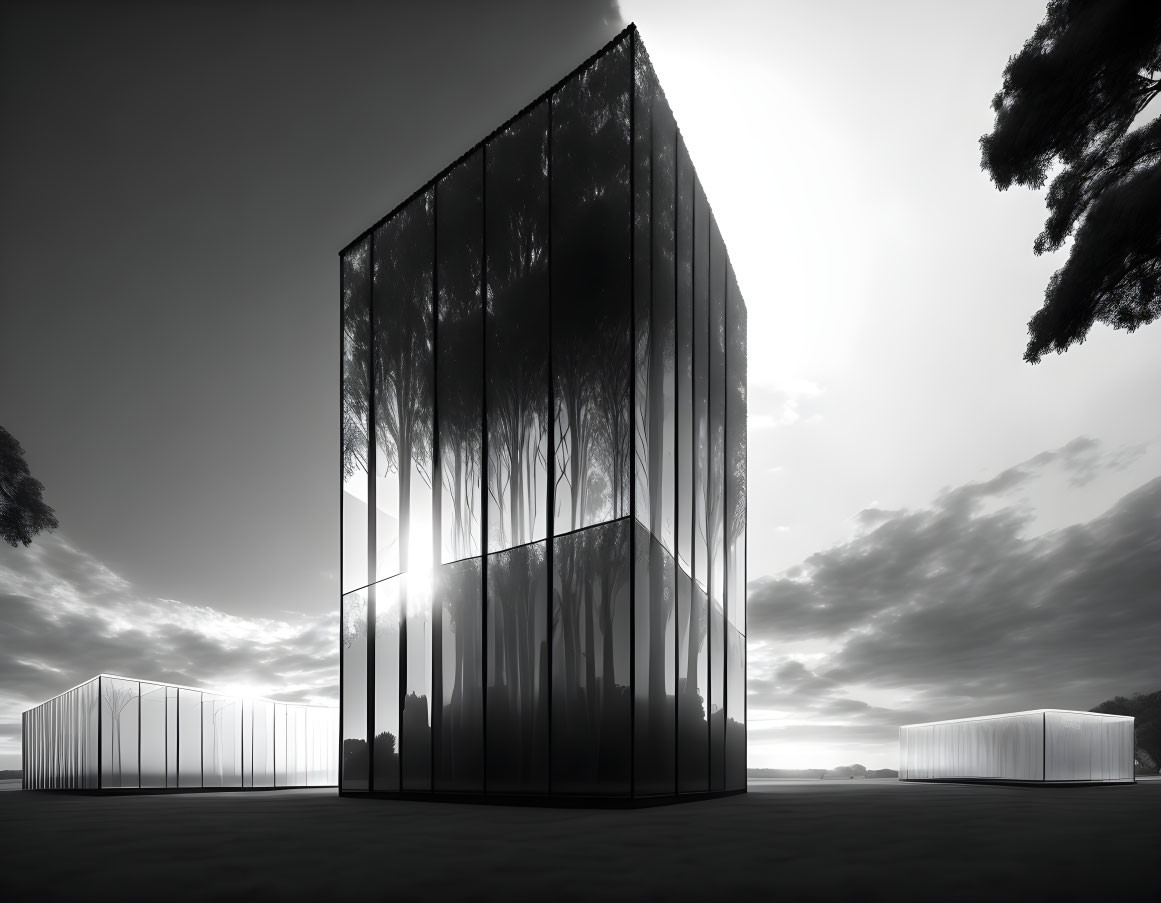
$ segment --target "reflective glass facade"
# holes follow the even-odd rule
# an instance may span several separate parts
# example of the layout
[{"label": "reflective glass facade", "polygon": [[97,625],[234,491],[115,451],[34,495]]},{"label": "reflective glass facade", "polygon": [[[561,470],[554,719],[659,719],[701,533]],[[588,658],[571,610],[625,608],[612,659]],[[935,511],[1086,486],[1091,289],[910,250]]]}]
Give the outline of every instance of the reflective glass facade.
[{"label": "reflective glass facade", "polygon": [[228,695],[110,675],[100,675],[22,714],[24,789],[123,790],[251,789],[280,787],[335,786],[338,780],[338,708]]},{"label": "reflective glass facade", "polygon": [[342,792],[415,796],[677,799],[745,789],[746,311],[719,229],[640,38],[632,25],[591,59],[437,176],[341,252]]}]

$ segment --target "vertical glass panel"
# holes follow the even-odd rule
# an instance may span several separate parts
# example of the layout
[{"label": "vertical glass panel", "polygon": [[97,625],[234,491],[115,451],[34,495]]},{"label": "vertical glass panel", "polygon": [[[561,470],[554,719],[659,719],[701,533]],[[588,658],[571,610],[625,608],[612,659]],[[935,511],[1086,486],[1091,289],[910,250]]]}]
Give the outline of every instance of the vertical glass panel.
[{"label": "vertical glass panel", "polygon": [[107,677],[102,680],[102,710],[103,728],[102,747],[103,765],[102,786],[106,788],[139,787],[138,758],[138,731],[139,719],[138,682]]},{"label": "vertical glass panel", "polygon": [[85,735],[84,746],[85,774],[84,787],[95,790],[98,785],[98,736],[99,732],[98,721],[100,713],[99,681],[95,679],[85,685],[82,700],[85,716]]},{"label": "vertical glass panel", "polygon": [[487,791],[498,793],[546,793],[548,788],[547,605],[546,543],[540,541],[490,555],[487,562],[486,634],[487,638]]},{"label": "vertical glass panel", "polygon": [[437,186],[437,273],[438,277],[437,386],[439,453],[441,468],[441,563],[482,554],[482,488],[483,368],[484,328],[482,299],[483,235],[483,154],[478,150],[443,179]]},{"label": "vertical glass panel", "polygon": [[94,789],[98,787],[98,745],[100,704],[99,683],[96,679],[86,685],[84,697],[84,702],[86,717],[86,782],[85,786]]},{"label": "vertical glass panel", "polygon": [[628,519],[570,533],[554,541],[552,720],[553,792],[619,794],[629,791],[631,736],[629,661],[629,602]]},{"label": "vertical glass panel", "polygon": [[675,793],[675,680],[676,674],[675,561],[670,549],[635,521],[637,533],[636,546],[635,644],[635,791],[637,795]]},{"label": "vertical glass panel", "polygon": [[177,734],[178,756],[178,786],[184,788],[202,787],[201,692],[182,688],[178,690],[178,729]]},{"label": "vertical glass panel", "polygon": [[278,705],[279,717],[284,721],[280,726],[284,731],[284,745],[280,747],[284,752],[285,766],[283,770],[285,777],[285,786],[290,787],[301,786],[298,773],[297,735],[297,721],[298,707],[293,705]]},{"label": "vertical glass panel", "polygon": [[706,528],[708,585],[711,607],[710,655],[711,723],[711,790],[723,790],[725,778],[725,705],[726,683],[725,638],[725,508],[724,487],[725,465],[725,336],[726,254],[719,228],[711,213],[709,218],[710,240],[708,347],[708,452],[706,476],[707,524]]},{"label": "vertical glass panel", "polygon": [[225,754],[222,743],[222,735],[224,726],[221,722],[221,698],[214,695],[202,693],[202,780],[205,787],[223,787],[222,760]]},{"label": "vertical glass panel", "polygon": [[297,706],[296,740],[297,760],[297,773],[302,786],[312,786],[313,759],[311,742],[313,722],[311,715],[312,709],[306,706]]},{"label": "vertical glass panel", "polygon": [[[672,117],[660,94],[654,113],[654,139],[655,191],[664,161],[659,155],[658,140],[673,136],[669,149],[675,174],[676,209],[674,215],[675,342],[676,466],[677,483],[676,522],[678,568],[691,577],[694,573],[693,550],[695,533],[694,476],[696,452],[694,408],[694,312],[693,303],[694,199],[692,175],[686,159],[684,168],[678,168],[682,161],[677,155],[676,125],[672,125]],[[658,291],[657,280],[666,278],[666,269],[654,266],[655,299]],[[659,224],[654,225],[654,256],[658,256]],[[658,215],[659,198],[655,201],[654,214]]]},{"label": "vertical glass panel", "polygon": [[731,265],[728,269],[726,375],[726,445],[727,609],[727,622],[745,634],[746,595],[745,574],[747,502],[747,313]]},{"label": "vertical glass panel", "polygon": [[274,704],[265,700],[257,700],[254,709],[254,787],[273,787],[274,771],[274,736],[273,725]]},{"label": "vertical glass panel", "polygon": [[653,351],[651,328],[651,223],[652,173],[651,148],[653,83],[651,68],[643,45],[634,32],[633,114],[634,124],[632,159],[634,185],[633,208],[633,236],[632,253],[634,310],[633,315],[634,391],[634,443],[635,517],[647,524],[650,507],[650,459],[649,410],[651,379],[650,363]]},{"label": "vertical glass panel", "polygon": [[33,750],[33,773],[31,783],[31,789],[42,789],[44,785],[44,765],[46,757],[45,743],[47,739],[42,727],[42,705],[33,710],[30,714]]},{"label": "vertical glass panel", "polygon": [[679,170],[682,182],[692,181],[694,243],[692,264],[693,290],[693,445],[692,455],[693,473],[694,522],[692,530],[694,578],[703,590],[709,591],[708,505],[710,450],[709,405],[709,355],[710,215],[704,192],[691,166],[683,143],[679,139]]},{"label": "vertical glass panel", "polygon": [[747,744],[745,677],[746,639],[734,625],[728,625],[727,645],[726,754],[726,789],[746,789]]},{"label": "vertical glass panel", "polygon": [[38,754],[38,777],[36,783],[36,789],[49,788],[53,787],[53,776],[51,768],[53,757],[50,745],[52,741],[52,733],[50,728],[52,720],[52,708],[49,701],[37,707],[35,716]]},{"label": "vertical glass panel", "polygon": [[434,192],[429,189],[406,205],[375,231],[373,255],[374,430],[376,439],[375,533],[376,581],[418,567],[430,568],[432,561],[432,498],[433,330]]},{"label": "vertical glass panel", "polygon": [[552,367],[553,371],[555,528],[556,535],[627,515],[629,496],[631,329],[629,84],[629,43],[621,42],[556,90],[552,103]]},{"label": "vertical glass panel", "polygon": [[548,365],[548,255],[547,104],[540,104],[488,143],[486,155],[486,214],[487,282],[486,313],[486,406],[489,551],[497,551],[545,538],[547,517]]},{"label": "vertical glass panel", "polygon": [[[651,105],[651,117],[647,124],[651,133],[650,181],[651,187],[651,238],[644,250],[651,257],[651,284],[647,293],[638,288],[637,305],[650,304],[649,337],[639,334],[638,346],[647,341],[649,353],[638,365],[646,381],[644,405],[638,416],[643,418],[642,429],[646,437],[648,490],[638,502],[638,515],[668,550],[675,551],[675,519],[677,515],[677,469],[679,461],[683,464],[681,486],[687,487],[681,501],[687,524],[679,532],[684,543],[681,559],[689,573],[689,487],[693,484],[690,457],[692,352],[689,309],[691,301],[690,264],[692,225],[688,204],[684,204],[682,221],[677,220],[676,126],[667,103],[656,84],[657,103]],[[680,453],[675,450],[675,432],[680,419],[686,439]],[[684,312],[684,333],[678,333],[676,316],[679,305]],[[642,254],[640,241],[634,253]]]},{"label": "vertical glass panel", "polygon": [[202,759],[203,787],[241,787],[241,714],[237,698],[203,693],[202,708]]},{"label": "vertical glass panel", "polygon": [[436,574],[437,599],[442,608],[441,628],[442,662],[442,705],[440,743],[436,751],[435,791],[483,791],[483,594],[481,561],[477,557],[442,566]]},{"label": "vertical glass panel", "polygon": [[707,604],[706,594],[697,583],[678,571],[678,595],[679,613],[686,616],[679,620],[679,651],[680,659],[678,713],[678,789],[683,792],[704,791],[708,789],[708,705]]},{"label": "vertical glass panel", "polygon": [[288,755],[291,764],[292,782],[294,786],[308,786],[308,752],[306,744],[307,710],[305,706],[299,705],[288,705],[288,745],[290,749]]},{"label": "vertical glass panel", "polygon": [[140,738],[141,756],[141,787],[164,788],[166,784],[166,686],[142,682],[140,686],[141,698],[140,706],[141,710]]},{"label": "vertical glass panel", "polygon": [[240,701],[241,717],[241,764],[242,786],[248,788],[253,787],[253,764],[252,760],[253,744],[253,700],[243,697]]},{"label": "vertical glass panel", "polygon": [[[289,786],[287,741],[286,728],[286,704],[274,703],[274,743],[275,747],[274,758],[274,786],[283,787]],[[351,788],[355,789],[366,789],[364,788]]]},{"label": "vertical glass panel", "polygon": [[305,784],[309,786],[318,786],[324,783],[322,766],[320,755],[322,747],[320,742],[324,734],[322,727],[321,718],[324,710],[313,707],[303,707],[302,714],[304,737],[303,743]]},{"label": "vertical glass panel", "polygon": [[406,694],[403,703],[401,753],[403,790],[431,791],[432,607],[432,571],[411,571],[402,576],[400,589],[404,596],[400,604],[406,615]]},{"label": "vertical glass panel", "polygon": [[321,776],[319,753],[321,749],[319,742],[322,733],[320,718],[323,710],[312,707],[302,707],[302,719],[304,736],[303,745],[304,764],[303,771],[305,778],[304,783],[308,786],[318,786],[322,783]]},{"label": "vertical glass panel", "polygon": [[[369,757],[367,747],[367,594],[361,590],[344,596],[342,602],[342,647],[343,745],[342,790],[368,790]],[[268,740],[274,740],[274,733],[269,733]]]},{"label": "vertical glass panel", "polygon": [[177,788],[178,762],[178,692],[176,687],[166,686],[165,691],[166,723],[166,788]]},{"label": "vertical glass panel", "polygon": [[341,263],[342,327],[342,399],[341,452],[343,487],[341,499],[343,536],[342,547],[342,587],[344,593],[371,582],[368,567],[368,447],[371,373],[370,344],[370,240],[364,240],[343,255]]},{"label": "vertical glass panel", "polygon": [[726,681],[724,628],[725,624],[724,612],[718,600],[710,599],[709,657],[710,675],[709,679],[710,695],[710,790],[716,791],[724,788],[725,764],[725,705]]},{"label": "vertical glass panel", "polygon": [[401,647],[401,622],[405,604],[405,577],[400,576],[381,583],[372,588],[376,610],[375,637],[376,656],[375,663],[374,756],[373,791],[398,791],[400,787],[400,673],[404,651]]}]

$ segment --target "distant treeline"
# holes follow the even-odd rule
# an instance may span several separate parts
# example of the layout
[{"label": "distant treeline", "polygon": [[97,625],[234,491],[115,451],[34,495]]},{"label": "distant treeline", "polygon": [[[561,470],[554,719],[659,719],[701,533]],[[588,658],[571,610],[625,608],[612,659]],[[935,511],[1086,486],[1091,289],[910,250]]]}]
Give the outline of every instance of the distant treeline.
[{"label": "distant treeline", "polygon": [[1089,711],[1100,713],[1133,716],[1135,721],[1136,774],[1154,774],[1161,773],[1161,690],[1150,694],[1138,693],[1129,698],[1119,696],[1098,705]]},{"label": "distant treeline", "polygon": [[0,780],[9,779],[18,779],[22,777],[22,771],[18,769],[14,770],[0,770]]},{"label": "distant treeline", "polygon": [[897,770],[886,769],[869,770],[859,764],[850,766],[841,766],[830,769],[788,769],[750,768],[747,772],[749,778],[813,779],[891,778],[898,778]]}]

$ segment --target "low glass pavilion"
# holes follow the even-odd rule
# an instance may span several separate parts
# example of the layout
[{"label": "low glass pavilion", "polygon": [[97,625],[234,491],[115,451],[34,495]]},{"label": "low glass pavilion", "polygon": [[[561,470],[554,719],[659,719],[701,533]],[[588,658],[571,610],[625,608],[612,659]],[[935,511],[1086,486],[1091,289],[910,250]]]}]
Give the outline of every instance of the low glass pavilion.
[{"label": "low glass pavilion", "polygon": [[341,794],[477,800],[665,802],[746,789],[746,309],[718,226],[637,30],[631,25],[598,53],[441,172],[341,251]]},{"label": "low glass pavilion", "polygon": [[23,713],[23,788],[35,790],[176,790],[277,788],[337,785],[338,770],[338,708],[216,693],[208,690],[101,674]]}]

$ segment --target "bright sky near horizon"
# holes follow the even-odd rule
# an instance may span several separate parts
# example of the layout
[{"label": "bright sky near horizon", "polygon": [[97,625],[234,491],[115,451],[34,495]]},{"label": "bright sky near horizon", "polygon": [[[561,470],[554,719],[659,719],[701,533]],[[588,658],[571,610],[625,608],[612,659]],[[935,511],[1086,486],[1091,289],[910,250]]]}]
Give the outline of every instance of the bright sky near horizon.
[{"label": "bright sky near horizon", "polygon": [[6,7],[0,32],[0,114],[21,126],[0,136],[0,305],[0,422],[18,438],[62,525],[28,549],[0,547],[0,768],[17,766],[20,710],[103,669],[206,686],[237,682],[292,699],[334,699],[337,681],[337,249],[632,20],[638,24],[712,205],[749,307],[749,646],[750,766],[894,766],[898,723],[1039,707],[1088,708],[1113,695],[1156,690],[1161,639],[1161,326],[1128,334],[1097,325],[1085,343],[1033,367],[1022,362],[1027,325],[1064,253],[1035,258],[1030,247],[1045,218],[1043,191],[996,191],[979,168],[978,136],[990,130],[1003,67],[1043,18],[1044,2],[620,2],[543,4],[522,0],[481,10],[469,4],[352,4],[338,17],[319,6],[154,9],[106,4],[99,14],[47,4]]}]

